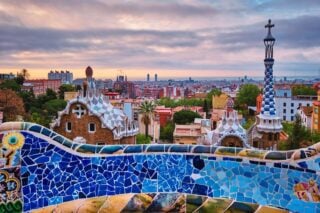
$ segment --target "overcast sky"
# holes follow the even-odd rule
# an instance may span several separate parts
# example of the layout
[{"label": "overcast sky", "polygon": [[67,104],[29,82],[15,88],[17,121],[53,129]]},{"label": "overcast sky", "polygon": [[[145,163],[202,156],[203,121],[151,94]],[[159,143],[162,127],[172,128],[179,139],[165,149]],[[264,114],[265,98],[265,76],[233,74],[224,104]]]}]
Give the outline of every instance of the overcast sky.
[{"label": "overcast sky", "polygon": [[54,0],[50,1],[36,0],[0,0],[0,72],[16,72],[23,68],[27,68],[33,77],[46,77],[47,72],[51,70],[72,70],[77,78],[83,76],[86,66],[91,65],[96,77],[114,78],[121,70],[131,79],[143,78],[148,72],[152,76],[157,72],[160,79],[170,77],[196,77],[201,78],[219,76],[262,76],[264,72],[263,60],[264,56],[264,46],[262,41],[266,34],[264,26],[270,17],[275,25],[271,32],[276,39],[274,50],[275,63],[274,72],[276,76],[283,76],[320,75],[320,0],[205,0],[201,1],[191,0],[141,0],[137,1],[101,0]]}]

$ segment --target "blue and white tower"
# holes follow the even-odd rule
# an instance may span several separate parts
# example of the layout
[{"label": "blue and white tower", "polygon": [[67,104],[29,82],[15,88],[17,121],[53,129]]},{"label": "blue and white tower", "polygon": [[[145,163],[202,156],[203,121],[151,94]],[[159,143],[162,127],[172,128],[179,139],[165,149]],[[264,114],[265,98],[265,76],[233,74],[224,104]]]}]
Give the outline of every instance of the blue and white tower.
[{"label": "blue and white tower", "polygon": [[258,132],[262,135],[261,139],[257,145],[259,148],[268,149],[277,149],[277,143],[279,140],[279,134],[282,130],[281,118],[276,115],[275,100],[274,96],[273,79],[273,66],[274,62],[273,55],[273,47],[275,42],[275,38],[271,35],[271,28],[274,27],[274,24],[271,24],[271,20],[269,20],[267,25],[265,25],[265,28],[268,28],[268,33],[264,40],[265,48],[265,57],[264,61],[265,67],[265,74],[264,81],[263,98],[261,112],[257,117],[257,128]]}]

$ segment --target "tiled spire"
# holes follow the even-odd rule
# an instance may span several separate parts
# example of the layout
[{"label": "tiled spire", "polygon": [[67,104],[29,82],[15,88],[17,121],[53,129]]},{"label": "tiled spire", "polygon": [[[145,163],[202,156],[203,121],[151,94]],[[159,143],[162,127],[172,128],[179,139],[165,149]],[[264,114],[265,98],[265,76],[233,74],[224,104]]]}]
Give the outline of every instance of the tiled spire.
[{"label": "tiled spire", "polygon": [[268,33],[265,39],[264,38],[265,49],[266,47],[265,54],[265,58],[264,62],[265,66],[265,74],[264,81],[263,98],[261,114],[266,115],[275,116],[276,114],[274,95],[273,82],[273,66],[274,62],[273,55],[273,46],[275,42],[275,38],[272,36],[271,32],[271,28],[275,26],[272,24],[270,19],[267,25],[265,25],[265,28],[268,28]]}]

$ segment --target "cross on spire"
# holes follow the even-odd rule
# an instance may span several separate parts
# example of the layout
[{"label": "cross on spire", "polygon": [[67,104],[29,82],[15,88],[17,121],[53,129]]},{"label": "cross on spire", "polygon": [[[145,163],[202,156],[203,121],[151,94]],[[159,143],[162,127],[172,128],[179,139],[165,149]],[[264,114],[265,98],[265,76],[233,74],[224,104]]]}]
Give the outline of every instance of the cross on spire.
[{"label": "cross on spire", "polygon": [[271,18],[270,20],[269,18],[268,23],[269,24],[265,25],[265,28],[268,28],[268,34],[271,34],[271,28],[274,27],[274,24],[271,24]]}]

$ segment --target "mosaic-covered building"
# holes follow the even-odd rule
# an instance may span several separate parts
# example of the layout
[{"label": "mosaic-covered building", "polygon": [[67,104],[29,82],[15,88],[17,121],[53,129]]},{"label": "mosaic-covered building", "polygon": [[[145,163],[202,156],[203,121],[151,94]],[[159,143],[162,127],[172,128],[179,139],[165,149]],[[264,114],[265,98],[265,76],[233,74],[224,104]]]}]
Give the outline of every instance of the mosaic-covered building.
[{"label": "mosaic-covered building", "polygon": [[72,140],[77,140],[75,141],[91,144],[135,144],[135,137],[138,133],[138,124],[126,116],[123,111],[112,106],[107,98],[96,89],[95,82],[93,78],[93,69],[89,66],[86,70],[86,81],[84,81],[82,90],[79,93],[76,98],[68,101],[66,108],[58,113],[58,118],[51,124],[51,128],[58,133]]},{"label": "mosaic-covered building", "polygon": [[239,117],[237,111],[233,109],[234,105],[234,101],[229,97],[226,104],[226,107],[224,111],[221,119],[218,123],[218,124],[217,128],[213,131],[212,136],[213,140],[213,144],[217,146],[238,147],[250,147],[247,142],[247,135],[246,131],[241,125],[239,121]]},{"label": "mosaic-covered building", "polygon": [[274,62],[273,55],[273,47],[275,42],[275,38],[271,35],[271,28],[275,26],[272,24],[270,19],[265,28],[268,28],[268,34],[264,40],[265,48],[265,57],[264,61],[265,67],[265,75],[264,82],[263,97],[262,106],[260,114],[256,118],[256,122],[254,126],[250,129],[249,134],[249,140],[252,146],[263,149],[277,149],[277,145],[280,137],[280,133],[282,130],[281,118],[276,115],[275,99],[275,95],[273,85],[273,66]]}]

